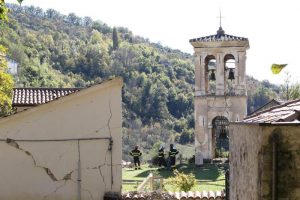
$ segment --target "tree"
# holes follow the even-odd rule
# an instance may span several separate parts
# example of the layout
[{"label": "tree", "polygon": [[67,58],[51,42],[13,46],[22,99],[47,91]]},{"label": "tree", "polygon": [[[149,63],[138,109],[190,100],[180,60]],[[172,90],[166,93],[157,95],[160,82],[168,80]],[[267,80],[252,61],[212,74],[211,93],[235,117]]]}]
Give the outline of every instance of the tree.
[{"label": "tree", "polygon": [[285,73],[284,83],[281,87],[282,98],[287,100],[292,100],[300,98],[300,84],[298,83],[291,83],[291,74],[288,72]]},{"label": "tree", "polygon": [[[0,116],[6,115],[10,113],[11,111],[11,93],[13,86],[13,80],[11,76],[6,72],[7,70],[7,64],[5,54],[6,56],[6,49],[4,46],[0,45]],[[7,21],[8,19],[7,15],[9,11],[6,5],[4,0],[0,0],[0,21]],[[17,0],[20,4],[24,0]]]},{"label": "tree", "polygon": [[46,17],[48,17],[50,19],[59,19],[57,18],[61,17],[60,13],[57,11],[53,9],[47,9],[45,15],[46,13]]},{"label": "tree", "polygon": [[112,41],[113,39],[113,50],[115,50],[119,48],[119,40],[117,30],[115,26],[113,29]]},{"label": "tree", "polygon": [[4,0],[0,0],[0,20],[3,21],[7,21],[8,17],[7,19],[8,9],[6,5]]},{"label": "tree", "polygon": [[6,72],[7,68],[7,64],[5,56],[6,50],[1,44],[0,46],[0,116],[3,116],[9,114],[11,111],[11,93],[13,86],[13,80],[11,76],[7,73]]},{"label": "tree", "polygon": [[86,17],[83,18],[83,25],[87,27],[92,27],[93,23],[93,21],[91,17],[86,16]]},{"label": "tree", "polygon": [[[9,10],[6,5],[5,2],[5,0],[0,0],[0,21],[7,21],[8,19],[7,15],[9,11]],[[23,0],[16,0],[21,4]]]},{"label": "tree", "polygon": [[67,16],[66,20],[70,23],[76,25],[80,25],[81,19],[82,18],[78,17],[75,13],[71,13]]}]

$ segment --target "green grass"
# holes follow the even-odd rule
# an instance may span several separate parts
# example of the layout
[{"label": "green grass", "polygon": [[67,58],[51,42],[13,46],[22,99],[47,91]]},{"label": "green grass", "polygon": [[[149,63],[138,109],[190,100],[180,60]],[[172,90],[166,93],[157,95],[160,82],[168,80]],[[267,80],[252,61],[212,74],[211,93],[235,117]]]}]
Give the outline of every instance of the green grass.
[{"label": "green grass", "polygon": [[[198,167],[192,164],[188,165],[189,164],[182,164],[177,166],[178,170],[185,173],[192,173],[195,177],[197,181],[196,186],[192,188],[192,191],[204,191],[202,190],[210,191],[223,190],[225,186],[225,167],[223,166],[221,167],[214,164],[207,164],[201,167]],[[162,176],[164,178],[164,182],[167,182],[168,178],[174,175],[172,171],[168,170],[157,170],[157,168],[149,168],[148,166],[144,165],[141,170],[137,170],[125,168],[123,170],[123,177],[122,191],[135,191],[138,185],[151,173]],[[179,190],[169,184],[165,184],[165,190],[174,192]]]}]

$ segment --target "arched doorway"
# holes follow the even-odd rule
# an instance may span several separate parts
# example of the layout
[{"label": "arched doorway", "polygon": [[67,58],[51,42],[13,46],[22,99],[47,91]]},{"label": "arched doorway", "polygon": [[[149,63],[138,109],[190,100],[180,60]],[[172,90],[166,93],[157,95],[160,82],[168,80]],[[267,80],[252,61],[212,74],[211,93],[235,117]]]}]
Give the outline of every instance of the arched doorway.
[{"label": "arched doorway", "polygon": [[229,121],[226,117],[222,116],[218,116],[214,118],[212,122],[212,149],[213,147],[212,152],[214,153],[213,158],[222,158],[227,157],[229,150],[229,135],[228,131]]}]

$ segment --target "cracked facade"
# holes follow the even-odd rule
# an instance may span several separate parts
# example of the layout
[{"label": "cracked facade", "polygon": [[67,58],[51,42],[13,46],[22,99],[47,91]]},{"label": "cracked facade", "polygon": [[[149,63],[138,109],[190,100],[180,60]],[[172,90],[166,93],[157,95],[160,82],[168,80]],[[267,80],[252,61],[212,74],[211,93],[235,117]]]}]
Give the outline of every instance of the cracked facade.
[{"label": "cracked facade", "polygon": [[59,200],[80,199],[84,200],[103,199],[104,192],[114,192],[121,193],[121,163],[122,145],[121,141],[122,135],[121,90],[123,82],[121,78],[117,78],[79,91],[51,102],[37,106],[10,116],[0,119],[0,157],[2,161],[0,167],[0,199],[13,200],[40,200],[44,199]]}]

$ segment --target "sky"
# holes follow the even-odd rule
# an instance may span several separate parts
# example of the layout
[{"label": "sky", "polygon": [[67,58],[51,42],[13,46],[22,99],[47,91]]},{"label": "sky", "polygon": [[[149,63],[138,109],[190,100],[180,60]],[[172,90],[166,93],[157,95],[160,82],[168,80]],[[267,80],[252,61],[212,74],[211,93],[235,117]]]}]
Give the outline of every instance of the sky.
[{"label": "sky", "polygon": [[[221,9],[222,15],[222,26],[226,34],[249,38],[250,48],[247,52],[247,74],[259,80],[268,80],[272,83],[278,84],[282,84],[288,71],[291,75],[290,82],[300,82],[300,3],[295,0],[194,0],[83,0],[24,0],[23,5],[32,5],[40,7],[44,9],[52,8],[64,14],[73,12],[80,17],[89,16],[96,20],[100,20],[106,23],[110,26],[120,26],[129,28],[134,34],[147,38],[152,42],[158,42],[165,46],[193,54],[193,49],[189,42],[189,39],[215,34],[219,26],[219,14]],[[270,70],[272,63],[283,64],[288,64],[284,70],[278,75],[273,75]],[[16,3],[18,0],[8,0],[5,2]]]}]

